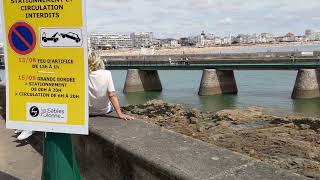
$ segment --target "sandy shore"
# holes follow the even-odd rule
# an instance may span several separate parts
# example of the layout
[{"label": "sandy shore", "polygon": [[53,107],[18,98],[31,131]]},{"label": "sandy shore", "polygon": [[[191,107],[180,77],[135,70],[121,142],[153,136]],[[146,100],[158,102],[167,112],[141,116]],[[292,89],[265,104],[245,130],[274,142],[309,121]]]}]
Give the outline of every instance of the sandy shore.
[{"label": "sandy shore", "polygon": [[165,128],[197,139],[249,156],[267,163],[279,168],[283,168],[310,178],[320,179],[320,119],[316,118],[310,118],[299,115],[276,116],[269,111],[262,108],[254,107],[243,109],[238,109],[224,110],[217,112],[202,112],[196,109],[189,110],[181,105],[169,104],[158,100],[154,100],[141,105],[131,105],[124,108],[127,113],[133,114],[149,123],[153,123]]},{"label": "sandy shore", "polygon": [[150,55],[172,55],[193,54],[200,54],[221,53],[237,51],[245,51],[247,50],[260,48],[263,49],[280,48],[300,46],[316,45],[320,45],[320,42],[309,42],[307,43],[289,43],[273,44],[269,44],[247,45],[234,46],[218,47],[206,47],[202,48],[190,47],[184,47],[169,49],[160,48],[150,49],[124,49],[108,50],[100,51],[101,56],[129,56]]}]

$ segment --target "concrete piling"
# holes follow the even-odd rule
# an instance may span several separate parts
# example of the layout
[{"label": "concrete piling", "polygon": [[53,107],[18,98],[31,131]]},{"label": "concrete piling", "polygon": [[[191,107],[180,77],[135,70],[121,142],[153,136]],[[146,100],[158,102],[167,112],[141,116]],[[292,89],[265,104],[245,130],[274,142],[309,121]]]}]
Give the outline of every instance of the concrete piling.
[{"label": "concrete piling", "polygon": [[155,70],[143,70],[133,69],[129,69],[127,72],[126,80],[123,91],[126,93],[131,92],[153,91],[162,91],[162,87],[160,79],[157,71]]},{"label": "concrete piling", "polygon": [[231,70],[220,70],[210,69],[207,69],[203,70],[203,73],[199,90],[198,94],[201,96],[205,96],[221,94],[237,94],[238,91],[235,78],[234,76],[234,72]]},{"label": "concrete piling", "polygon": [[298,72],[295,84],[292,95],[293,100],[294,99],[304,99],[320,97],[320,70],[312,69],[300,69]]}]

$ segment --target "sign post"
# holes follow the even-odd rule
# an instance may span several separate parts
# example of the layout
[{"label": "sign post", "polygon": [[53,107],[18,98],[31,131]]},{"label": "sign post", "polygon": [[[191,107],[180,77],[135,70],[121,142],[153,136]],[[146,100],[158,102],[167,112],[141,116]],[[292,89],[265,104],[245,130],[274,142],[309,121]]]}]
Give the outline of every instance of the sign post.
[{"label": "sign post", "polygon": [[85,0],[45,0],[41,1],[27,0],[1,0],[2,23],[5,43],[5,63],[7,91],[6,127],[10,129],[17,129],[47,132],[44,139],[44,159],[42,179],[48,180],[59,179],[72,179],[76,180],[81,179],[79,173],[73,148],[70,134],[88,134],[88,100],[87,79],[88,75],[86,16],[85,7]]}]

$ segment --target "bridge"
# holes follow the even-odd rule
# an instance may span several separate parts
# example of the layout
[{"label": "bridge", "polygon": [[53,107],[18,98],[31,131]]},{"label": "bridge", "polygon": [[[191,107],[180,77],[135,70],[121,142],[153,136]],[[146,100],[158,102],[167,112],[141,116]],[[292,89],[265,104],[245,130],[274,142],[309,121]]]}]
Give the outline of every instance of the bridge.
[{"label": "bridge", "polygon": [[105,56],[101,57],[104,61],[108,70],[126,70],[130,69],[149,70],[202,70],[206,69],[227,70],[288,70],[311,69],[316,69],[320,67],[320,52],[309,52],[307,55],[306,52],[267,52],[263,53],[251,53],[217,54],[186,55],[159,55],[137,56]]},{"label": "bridge", "polygon": [[[320,52],[266,52],[264,53],[252,53],[230,54],[213,54],[191,55],[159,55],[137,56],[101,56],[104,61],[108,70],[127,70],[127,76],[123,91],[126,93],[144,91],[162,91],[162,85],[157,70],[202,70],[203,72],[198,95],[203,96],[222,94],[237,94],[238,91],[233,70],[298,70],[298,74],[291,98],[313,98],[320,97],[320,65]],[[0,69],[4,69],[4,65],[0,65]]]},{"label": "bridge", "polygon": [[320,62],[320,52],[267,52],[263,53],[247,53],[221,54],[179,55],[170,55],[126,56],[104,56],[100,57],[105,61],[108,69],[113,70],[126,70],[130,69],[151,70],[201,70],[206,69],[229,70],[270,70],[278,69],[285,70],[312,69],[319,68]]},{"label": "bridge", "polygon": [[237,94],[238,91],[233,70],[298,70],[298,73],[294,89],[292,94],[292,98],[311,98],[320,97],[320,74],[318,70],[320,67],[320,52],[266,52],[262,53],[221,54],[203,54],[199,55],[195,54],[170,55],[126,56],[101,56],[106,65],[106,69],[113,70],[127,70],[127,75],[124,87],[124,92],[153,91],[162,91],[162,85],[157,70],[203,70],[203,73],[198,94],[202,96],[221,94]]},{"label": "bridge", "polygon": [[192,62],[180,61],[175,62],[163,61],[126,61],[122,62],[116,61],[105,61],[106,69],[111,70],[127,70],[131,69],[148,70],[202,70],[206,69],[227,70],[288,70],[311,69],[315,69],[320,68],[320,60],[314,59],[309,59],[308,61],[298,62],[292,60],[283,62],[274,62],[262,63],[257,60],[253,62],[243,62],[239,61],[235,62],[216,62],[208,63],[196,62],[198,63]]}]

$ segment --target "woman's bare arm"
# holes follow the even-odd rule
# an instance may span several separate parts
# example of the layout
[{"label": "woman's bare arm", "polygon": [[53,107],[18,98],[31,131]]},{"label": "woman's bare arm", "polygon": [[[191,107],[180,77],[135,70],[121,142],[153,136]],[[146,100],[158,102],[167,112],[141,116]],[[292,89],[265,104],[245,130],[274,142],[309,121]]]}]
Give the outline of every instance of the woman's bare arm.
[{"label": "woman's bare arm", "polygon": [[122,113],[118,99],[116,95],[116,92],[108,92],[107,94],[109,98],[109,99],[113,106],[119,118],[127,121],[128,120],[133,120],[134,118],[134,117],[127,115],[126,115],[123,113]]}]

